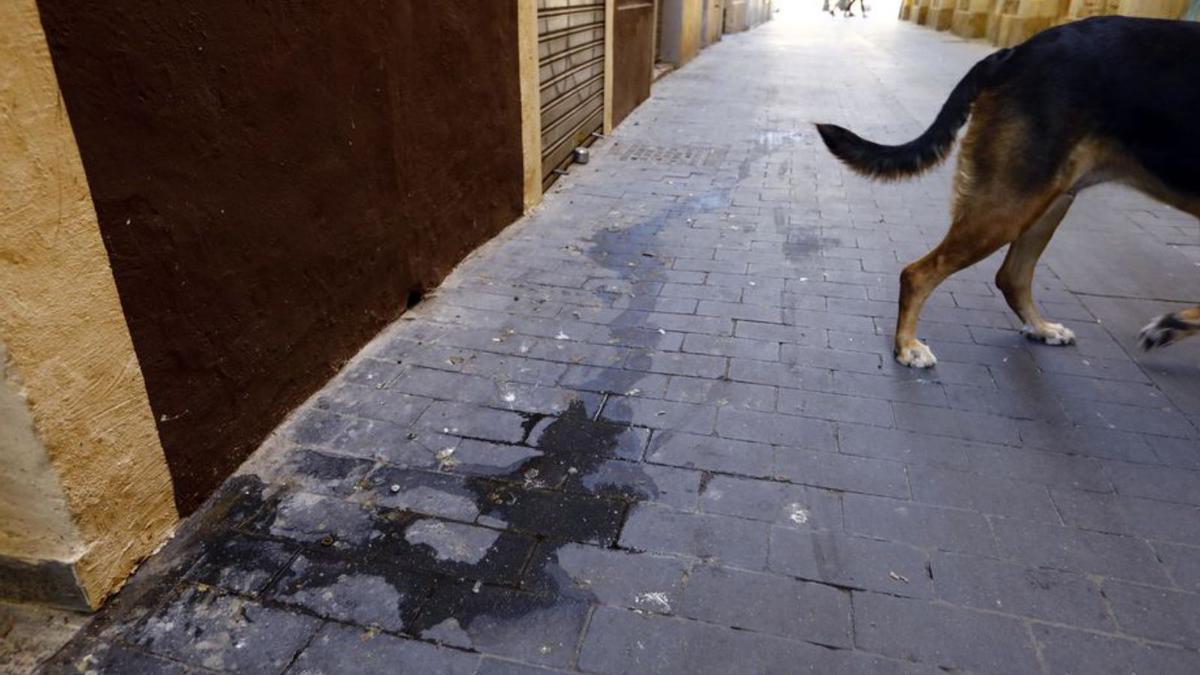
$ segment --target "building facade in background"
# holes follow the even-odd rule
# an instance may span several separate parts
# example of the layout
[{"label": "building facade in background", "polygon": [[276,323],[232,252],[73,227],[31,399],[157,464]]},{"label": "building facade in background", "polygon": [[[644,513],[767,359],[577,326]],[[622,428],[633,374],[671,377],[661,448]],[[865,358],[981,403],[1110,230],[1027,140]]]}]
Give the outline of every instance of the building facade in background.
[{"label": "building facade in background", "polygon": [[1042,30],[1065,23],[1094,16],[1111,15],[1171,19],[1187,18],[1196,19],[1196,3],[1189,9],[1188,0],[902,0],[899,17],[938,30],[949,30],[963,38],[985,38],[997,47],[1010,47],[1020,43]]}]

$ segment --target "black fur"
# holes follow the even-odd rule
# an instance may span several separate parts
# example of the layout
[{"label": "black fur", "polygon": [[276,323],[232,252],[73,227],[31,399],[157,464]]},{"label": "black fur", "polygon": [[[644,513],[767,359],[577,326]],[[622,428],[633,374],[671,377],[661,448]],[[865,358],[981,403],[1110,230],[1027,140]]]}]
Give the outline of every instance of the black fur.
[{"label": "black fur", "polygon": [[999,67],[1008,57],[1012,50],[1005,49],[995,52],[974,65],[953,90],[931,126],[919,137],[905,144],[893,146],[881,145],[864,139],[842,127],[830,124],[816,124],[817,130],[829,150],[856,172],[875,179],[892,180],[913,176],[936,165],[947,155],[955,140],[957,132],[967,121],[973,102],[984,88],[992,84]]},{"label": "black fur", "polygon": [[899,146],[880,145],[861,138],[842,127],[822,124],[817,128],[829,150],[857,172],[878,179],[896,179],[914,175],[944,159],[979,93],[989,89],[997,94],[1001,115],[1025,118],[1028,137],[1024,147],[1012,149],[1023,154],[1022,188],[1034,189],[1052,177],[1077,141],[1089,136],[1114,143],[1169,188],[1183,195],[1200,196],[1200,47],[1200,23],[1109,16],[1069,23],[1043,32],[1011,50],[1001,50],[978,62],[955,88],[931,127],[917,139]]}]

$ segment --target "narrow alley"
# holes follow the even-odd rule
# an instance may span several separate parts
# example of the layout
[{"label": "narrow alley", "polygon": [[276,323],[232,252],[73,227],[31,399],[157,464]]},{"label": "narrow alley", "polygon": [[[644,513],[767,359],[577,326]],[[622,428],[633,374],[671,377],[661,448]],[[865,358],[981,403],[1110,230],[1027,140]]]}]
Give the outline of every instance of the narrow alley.
[{"label": "narrow alley", "polygon": [[461,673],[527,675],[550,672],[623,673],[1196,673],[1200,664],[1200,339],[1146,355],[1136,351],[1137,330],[1152,317],[1200,297],[1200,236],[1196,220],[1119,187],[1099,187],[1079,198],[1038,270],[1035,293],[1046,315],[1073,328],[1079,344],[1057,348],[1026,341],[992,281],[998,256],[952,278],[929,300],[920,329],[940,361],[925,372],[899,367],[890,354],[899,269],[937,243],[946,228],[953,161],[911,183],[875,184],[848,173],[822,146],[811,123],[835,121],[883,143],[908,140],[926,127],[955,83],[991,47],[896,20],[891,6],[863,18],[830,17],[811,3],[784,3],[774,21],[724,39],[654,85],[653,95],[550,189],[543,204],[478,250],[301,407],[89,624],[46,666],[45,672]]}]

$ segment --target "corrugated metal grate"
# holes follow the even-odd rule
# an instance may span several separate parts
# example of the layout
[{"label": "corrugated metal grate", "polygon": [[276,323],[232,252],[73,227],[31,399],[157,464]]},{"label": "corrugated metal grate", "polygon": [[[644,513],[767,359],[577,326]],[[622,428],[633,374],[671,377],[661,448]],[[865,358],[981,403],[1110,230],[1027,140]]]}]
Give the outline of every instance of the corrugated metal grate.
[{"label": "corrugated metal grate", "polygon": [[574,148],[591,144],[592,133],[602,131],[604,115],[605,3],[601,0],[538,0],[538,11],[543,187],[548,188],[557,176],[555,172],[570,165]]}]

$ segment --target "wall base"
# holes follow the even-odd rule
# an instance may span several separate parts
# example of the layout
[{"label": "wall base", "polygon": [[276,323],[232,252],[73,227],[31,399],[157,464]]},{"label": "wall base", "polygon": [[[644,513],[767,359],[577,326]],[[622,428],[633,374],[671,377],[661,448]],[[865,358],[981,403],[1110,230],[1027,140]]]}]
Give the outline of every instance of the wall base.
[{"label": "wall base", "polygon": [[74,565],[60,561],[28,561],[0,555],[0,600],[33,603],[81,611],[91,611],[91,607],[75,573]]}]

